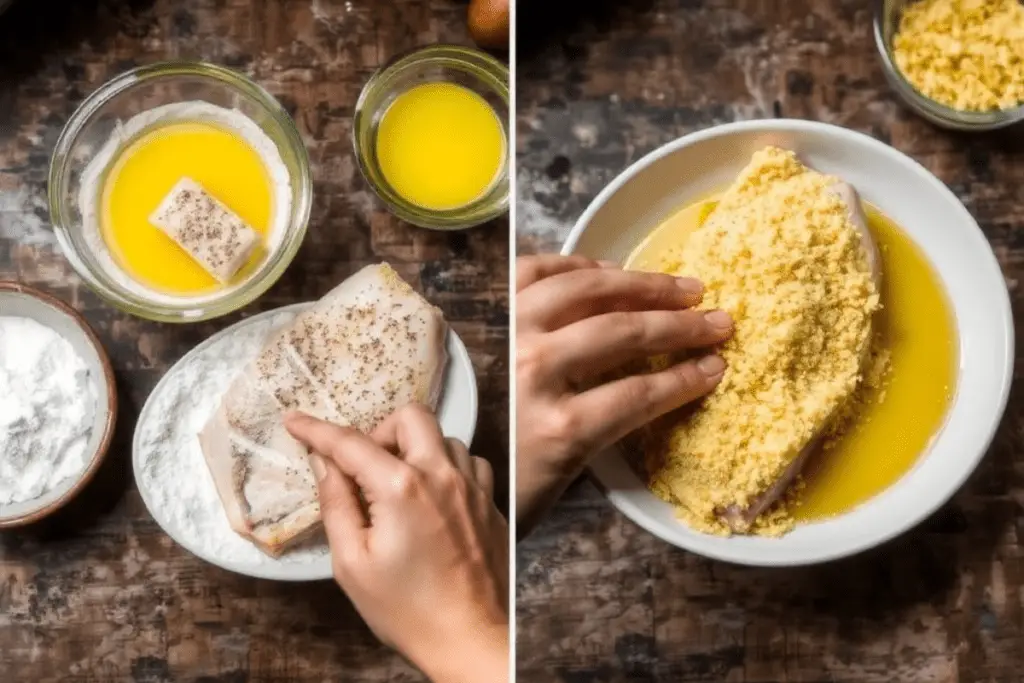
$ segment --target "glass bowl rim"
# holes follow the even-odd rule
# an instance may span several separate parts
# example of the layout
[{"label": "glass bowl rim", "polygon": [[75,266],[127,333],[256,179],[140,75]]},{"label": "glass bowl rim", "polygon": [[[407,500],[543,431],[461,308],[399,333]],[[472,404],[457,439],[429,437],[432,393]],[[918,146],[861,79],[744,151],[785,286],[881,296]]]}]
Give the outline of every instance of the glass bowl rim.
[{"label": "glass bowl rim", "polygon": [[[235,70],[204,61],[186,60],[170,60],[138,66],[113,77],[97,88],[78,105],[63,128],[51,155],[47,191],[51,224],[64,255],[78,274],[101,298],[121,310],[138,317],[155,321],[181,323],[209,320],[239,310],[261,296],[277,281],[292,262],[305,237],[312,208],[312,173],[307,149],[292,118],[277,99],[251,78]],[[277,252],[241,286],[221,296],[198,302],[156,303],[128,291],[103,273],[99,274],[81,258],[72,236],[75,221],[67,220],[63,206],[73,145],[98,111],[116,97],[140,85],[170,77],[192,77],[224,87],[261,107],[281,130],[280,140],[274,140],[276,147],[286,146],[294,157],[297,173],[290,173],[293,188],[298,183],[298,194],[292,206],[283,242]]]},{"label": "glass bowl rim", "polygon": [[[506,140],[505,166],[498,178],[499,182],[505,181],[505,190],[496,201],[486,202],[486,196],[464,206],[448,210],[429,210],[406,201],[374,180],[369,169],[368,152],[360,139],[360,123],[365,116],[376,114],[366,110],[367,100],[386,82],[386,78],[402,69],[428,63],[436,58],[449,58],[454,64],[473,67],[465,71],[486,82],[473,72],[482,69],[496,80],[501,88],[487,87],[504,101],[508,110],[507,117],[511,125],[513,115],[510,94],[510,68],[488,53],[478,49],[456,44],[440,43],[410,49],[395,55],[377,68],[363,86],[354,108],[351,135],[356,160],[361,174],[376,195],[395,216],[416,226],[441,231],[455,231],[476,226],[498,217],[508,210],[510,198],[510,157],[513,146],[508,130],[502,130]],[[479,212],[466,215],[466,211],[480,207]]]},{"label": "glass bowl rim", "polygon": [[884,70],[898,96],[913,110],[935,124],[960,131],[979,132],[998,130],[1024,121],[1024,102],[1012,108],[983,111],[971,111],[954,109],[923,94],[907,79],[895,63],[892,56],[890,41],[885,40],[884,29],[887,8],[892,4],[891,0],[875,0],[872,25],[875,43]]}]

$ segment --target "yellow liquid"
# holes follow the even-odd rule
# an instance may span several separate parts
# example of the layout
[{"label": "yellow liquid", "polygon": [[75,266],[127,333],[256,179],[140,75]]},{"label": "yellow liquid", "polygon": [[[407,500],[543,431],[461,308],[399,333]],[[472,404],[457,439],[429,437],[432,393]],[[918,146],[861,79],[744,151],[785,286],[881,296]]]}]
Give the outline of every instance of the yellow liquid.
[{"label": "yellow liquid", "polygon": [[378,127],[376,142],[376,155],[385,180],[397,194],[410,203],[432,210],[449,210],[464,206],[483,196],[495,182],[505,161],[506,141],[500,120],[488,103],[479,95],[459,85],[441,81],[418,85],[399,95],[386,111]]},{"label": "yellow liquid", "polygon": [[[184,250],[149,221],[149,217],[174,185],[184,176],[190,177],[241,217],[256,231],[265,235],[269,227],[273,208],[272,180],[260,156],[244,139],[227,129],[205,123],[178,123],[157,128],[142,135],[122,152],[109,171],[102,190],[102,234],[109,249],[124,270],[144,285],[173,295],[193,295],[212,291],[223,286],[210,275]],[[264,255],[258,248],[235,278],[243,278]]]},{"label": "yellow liquid", "polygon": [[[804,488],[798,495],[799,505],[791,510],[798,520],[814,521],[842,514],[883,491],[907,472],[927,449],[942,426],[955,389],[958,353],[955,322],[940,280],[918,247],[893,223],[870,205],[867,209],[868,223],[882,256],[882,309],[876,320],[876,329],[891,355],[888,376],[881,389],[864,389],[864,408],[831,449],[815,454],[803,471]],[[708,216],[710,201],[690,205],[661,224],[627,259],[626,268],[657,272],[667,251],[677,247]]]}]

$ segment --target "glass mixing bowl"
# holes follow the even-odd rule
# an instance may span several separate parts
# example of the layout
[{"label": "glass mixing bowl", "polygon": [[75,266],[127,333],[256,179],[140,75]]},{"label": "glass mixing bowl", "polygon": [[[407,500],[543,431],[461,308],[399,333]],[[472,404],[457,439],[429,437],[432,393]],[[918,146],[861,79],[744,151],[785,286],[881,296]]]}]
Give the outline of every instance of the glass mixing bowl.
[{"label": "glass mixing bowl", "polygon": [[932,123],[949,129],[980,132],[994,130],[1024,121],[1024,104],[1012,109],[975,112],[953,109],[922,94],[907,80],[897,66],[892,52],[893,40],[898,28],[902,9],[915,0],[876,0],[874,23],[874,35],[886,78],[891,86],[905,103],[915,112]]},{"label": "glass mixing bowl", "polygon": [[[307,153],[296,127],[283,107],[266,91],[246,77],[228,69],[206,63],[184,62],[156,64],[135,69],[112,79],[87,98],[70,119],[59,138],[51,160],[48,193],[52,223],[63,252],[78,274],[101,296],[120,309],[142,318],[170,322],[186,322],[210,319],[235,311],[259,297],[279,278],[294,257],[305,235],[311,206],[312,184]],[[123,122],[138,114],[168,104],[196,100],[235,110],[251,119],[275,145],[290,177],[291,207],[280,243],[242,283],[198,300],[186,298],[173,302],[167,297],[150,297],[126,287],[104,266],[86,236],[78,200],[84,170]]]},{"label": "glass mixing bowl", "polygon": [[[457,230],[474,226],[492,219],[507,211],[509,203],[509,160],[511,145],[509,138],[509,70],[506,66],[486,53],[471,48],[449,45],[436,45],[413,51],[397,57],[373,74],[364,87],[356,104],[353,129],[353,143],[361,172],[378,196],[396,216],[417,226],[441,230]],[[421,83],[438,81],[451,82],[469,89],[484,98],[499,118],[505,138],[505,158],[498,176],[486,193],[469,204],[451,210],[431,210],[407,201],[394,191],[385,178],[378,162],[375,143],[379,124],[388,108],[398,96],[410,88]]]}]

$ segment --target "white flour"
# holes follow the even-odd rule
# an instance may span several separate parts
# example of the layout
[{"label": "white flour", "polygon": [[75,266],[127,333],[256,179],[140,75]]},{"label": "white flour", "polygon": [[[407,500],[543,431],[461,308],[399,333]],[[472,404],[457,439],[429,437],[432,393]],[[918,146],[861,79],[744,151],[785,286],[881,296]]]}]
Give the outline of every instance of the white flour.
[{"label": "white flour", "polygon": [[95,386],[85,362],[77,354],[72,346],[55,331],[31,319],[20,317],[0,316],[0,506],[33,500],[53,489],[66,479],[80,474],[88,464],[86,449],[94,421],[97,397]]},{"label": "white flour", "polygon": [[305,564],[323,560],[329,551],[321,537],[276,559],[270,558],[231,529],[199,445],[198,434],[216,408],[232,380],[258,352],[271,330],[290,321],[294,314],[286,312],[249,324],[244,324],[177,366],[166,376],[161,387],[150,399],[137,427],[136,445],[143,486],[155,518],[186,546],[195,551],[234,565]]}]

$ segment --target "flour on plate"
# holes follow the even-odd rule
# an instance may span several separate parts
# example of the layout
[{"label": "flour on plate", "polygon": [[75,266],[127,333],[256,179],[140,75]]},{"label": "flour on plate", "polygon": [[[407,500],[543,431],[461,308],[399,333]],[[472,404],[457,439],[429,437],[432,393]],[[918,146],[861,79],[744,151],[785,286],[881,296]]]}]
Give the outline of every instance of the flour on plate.
[{"label": "flour on plate", "polygon": [[96,410],[96,389],[88,367],[69,342],[52,329],[28,318],[0,315],[0,506],[34,500],[54,489],[67,479],[80,475],[86,468],[90,459],[86,449],[90,438]]},{"label": "flour on plate", "polygon": [[286,312],[237,328],[173,369],[153,396],[138,425],[137,454],[141,480],[154,517],[189,549],[230,564],[239,565],[306,564],[322,560],[329,553],[322,536],[275,559],[266,555],[231,529],[199,445],[198,434],[216,408],[232,380],[259,351],[271,331],[289,322],[295,314]]}]

